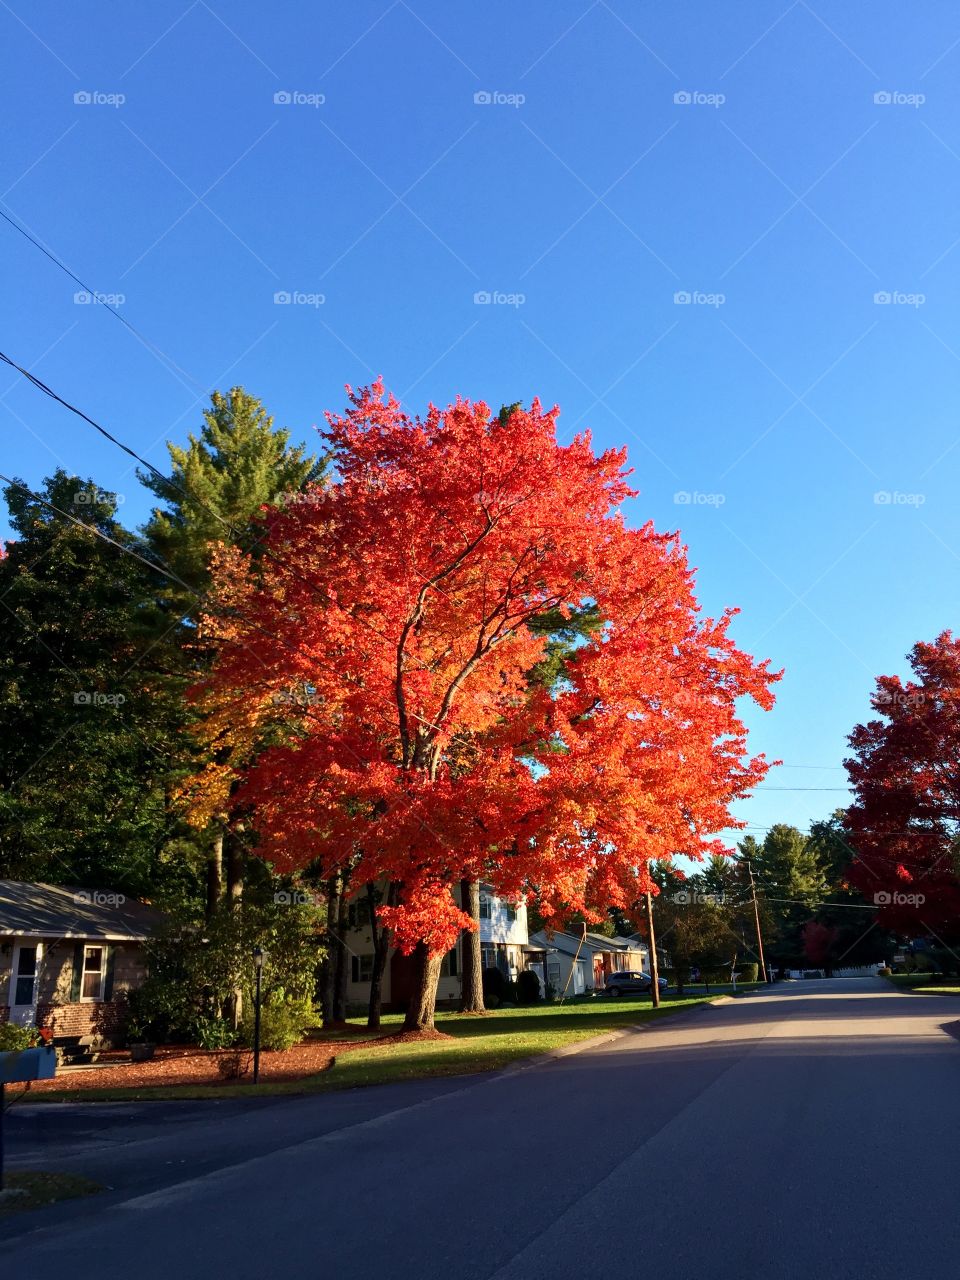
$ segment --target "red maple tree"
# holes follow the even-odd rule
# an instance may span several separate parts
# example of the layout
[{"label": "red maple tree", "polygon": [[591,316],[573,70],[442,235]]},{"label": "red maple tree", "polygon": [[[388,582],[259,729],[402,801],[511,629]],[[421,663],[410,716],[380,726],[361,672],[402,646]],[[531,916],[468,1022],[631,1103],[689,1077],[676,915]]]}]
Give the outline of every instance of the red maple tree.
[{"label": "red maple tree", "polygon": [[[626,527],[618,507],[631,495],[623,450],[594,455],[588,434],[562,447],[556,440],[557,409],[545,412],[538,402],[492,416],[486,404],[461,401],[412,420],[379,383],[351,395],[347,413],[327,419],[337,478],[282,509],[265,511],[262,542],[270,551],[254,563],[225,548],[214,575],[220,609],[204,622],[219,639],[219,659],[200,696],[243,737],[287,706],[290,733],[247,768],[232,803],[252,813],[262,854],[283,871],[314,865],[327,875],[349,866],[355,881],[388,880],[399,888],[398,906],[379,908],[400,950],[417,952],[420,977],[406,1025],[430,1027],[440,960],[469,922],[449,892],[458,881],[484,879],[507,897],[536,891],[545,916],[631,905],[650,888],[649,862],[680,851],[696,857],[719,848],[710,834],[731,825],[728,805],[765,775],[766,761],[749,758],[735,699],[747,695],[769,708],[775,675],[740,651],[727,634],[731,613],[718,620],[700,618],[684,549],[676,536]],[[596,609],[603,625],[568,656],[560,679],[548,685],[530,679],[547,650],[547,636],[533,621]],[[229,768],[211,771],[208,790],[216,807],[235,781]]]},{"label": "red maple tree", "polygon": [[904,681],[897,676],[880,676],[870,704],[880,717],[856,727],[848,739],[855,754],[845,763],[856,798],[846,814],[845,827],[856,856],[849,869],[849,878],[866,897],[881,907],[880,920],[885,926],[913,937],[930,933],[949,946],[960,940],[960,886],[958,852],[960,836],[960,642],[947,630],[932,643],[918,642],[907,657],[915,677]]}]

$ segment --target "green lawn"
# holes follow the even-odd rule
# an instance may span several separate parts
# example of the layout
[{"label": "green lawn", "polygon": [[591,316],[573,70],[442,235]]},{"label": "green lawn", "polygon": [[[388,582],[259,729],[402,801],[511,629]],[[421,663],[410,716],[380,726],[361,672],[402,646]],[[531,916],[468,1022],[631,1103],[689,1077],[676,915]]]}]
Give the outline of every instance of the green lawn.
[{"label": "green lawn", "polygon": [[5,1173],[5,1191],[12,1193],[0,1195],[0,1217],[24,1210],[42,1207],[64,1199],[90,1195],[103,1189],[100,1185],[78,1175],[47,1172],[15,1171]]},{"label": "green lawn", "polygon": [[[177,1100],[315,1093],[420,1078],[468,1074],[502,1068],[517,1061],[605,1033],[648,1022],[709,1001],[725,992],[715,989],[708,995],[699,993],[663,1000],[658,1011],[646,999],[580,999],[564,1003],[504,1009],[484,1015],[438,1014],[437,1029],[453,1037],[449,1040],[409,1042],[349,1050],[337,1059],[331,1070],[295,1081],[211,1086],[178,1086],[45,1092],[32,1095],[31,1102],[75,1100],[88,1101]],[[402,1022],[402,1015],[385,1015],[383,1030],[388,1034]],[[318,1038],[331,1038],[330,1033],[321,1033]]]},{"label": "green lawn", "polygon": [[887,976],[887,981],[899,989],[910,991],[922,991],[926,993],[960,995],[960,979],[947,978],[939,974],[913,973],[909,974],[895,974]]}]

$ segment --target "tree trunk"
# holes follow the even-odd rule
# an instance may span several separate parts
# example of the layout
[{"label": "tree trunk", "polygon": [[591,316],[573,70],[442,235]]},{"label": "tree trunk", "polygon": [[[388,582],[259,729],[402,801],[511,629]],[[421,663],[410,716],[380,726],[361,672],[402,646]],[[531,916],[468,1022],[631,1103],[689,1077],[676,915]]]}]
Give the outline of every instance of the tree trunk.
[{"label": "tree trunk", "polygon": [[[243,873],[243,853],[236,835],[228,831],[225,842],[226,858],[226,891],[223,901],[226,908],[232,912],[240,912],[242,905]],[[240,1027],[243,1017],[243,990],[238,986],[234,990],[228,1002],[228,1018],[232,1026],[236,1029]]]},{"label": "tree trunk", "polygon": [[226,893],[228,906],[232,909],[239,909],[242,898],[243,888],[244,854],[236,835],[231,835],[226,844],[227,857],[226,862]]},{"label": "tree trunk", "polygon": [[481,1014],[485,1012],[482,981],[482,954],[479,930],[480,886],[479,881],[461,880],[461,908],[477,925],[477,931],[466,929],[461,933],[461,958],[462,964],[460,1012]]},{"label": "tree trunk", "polygon": [[656,939],[652,903],[652,895],[648,892],[645,896],[645,908],[649,950],[649,960],[651,983],[651,998],[653,1007],[658,1009],[660,1002],[658,961],[656,949]]},{"label": "tree trunk", "polygon": [[334,1022],[334,997],[338,951],[343,949],[338,937],[338,926],[341,897],[341,878],[337,875],[329,879],[327,887],[327,914],[326,923],[327,951],[321,1001],[323,1027],[329,1027]]},{"label": "tree trunk", "polygon": [[222,874],[224,833],[222,828],[218,825],[214,831],[208,853],[206,885],[206,915],[208,920],[212,917],[220,903],[223,891]]},{"label": "tree trunk", "polygon": [[346,1022],[347,990],[349,955],[345,940],[349,924],[348,902],[344,884],[344,891],[340,897],[337,929],[339,937],[333,996],[333,1019],[336,1024]]},{"label": "tree trunk", "polygon": [[416,1031],[433,1030],[437,990],[444,953],[431,953],[424,942],[417,945],[413,955],[415,970],[414,984],[403,1027],[403,1031]]},{"label": "tree trunk", "polygon": [[[385,973],[390,947],[391,931],[380,925],[376,917],[377,897],[376,888],[374,882],[367,882],[367,899],[370,916],[370,924],[374,950],[373,966],[371,978],[367,1025],[369,1029],[380,1029],[381,1023],[383,978]],[[387,886],[386,901],[388,905],[395,905],[397,893],[393,882]]]}]

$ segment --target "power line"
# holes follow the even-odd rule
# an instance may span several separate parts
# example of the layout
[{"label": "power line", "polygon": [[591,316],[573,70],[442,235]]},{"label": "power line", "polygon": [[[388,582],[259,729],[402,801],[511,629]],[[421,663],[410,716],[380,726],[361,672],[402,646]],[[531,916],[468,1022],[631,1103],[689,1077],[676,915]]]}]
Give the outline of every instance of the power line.
[{"label": "power line", "polygon": [[182,368],[160,348],[153,343],[119,312],[113,305],[106,301],[103,293],[93,289],[71,270],[65,263],[1,208],[0,216],[46,256],[98,304],[102,306],[123,324],[139,341],[177,373],[187,379],[206,395],[210,390]]},{"label": "power line", "polygon": [[[18,372],[39,390],[92,427],[105,438],[147,469],[166,486],[204,511],[222,526],[235,542],[239,542],[243,530],[238,529],[200,498],[175,480],[164,475],[160,470],[83,411],[61,396],[41,380],[0,350],[0,360]],[[299,582],[319,598],[325,595],[318,586],[293,569],[269,549],[261,539],[255,539],[253,545],[261,550],[264,556],[290,577]],[[356,620],[381,639],[393,644],[398,643],[379,630],[367,620],[357,616]],[[427,669],[422,660],[414,658],[422,667]]]},{"label": "power line", "polygon": [[[35,493],[21,482],[0,473],[0,480],[28,495],[31,499],[98,537],[124,554],[130,556],[183,588],[206,609],[212,604],[209,596],[197,591],[184,581],[160,559],[151,560],[112,538],[94,525],[78,518]],[[220,617],[239,619],[255,630],[301,657],[307,656],[318,667],[324,666],[342,676],[341,670],[319,662],[315,654],[306,652],[283,637],[251,620],[239,610],[225,610],[220,607],[210,609],[210,613],[219,613]],[[411,717],[432,728],[437,727],[411,711]],[[310,708],[308,704],[299,708],[309,717]]]}]

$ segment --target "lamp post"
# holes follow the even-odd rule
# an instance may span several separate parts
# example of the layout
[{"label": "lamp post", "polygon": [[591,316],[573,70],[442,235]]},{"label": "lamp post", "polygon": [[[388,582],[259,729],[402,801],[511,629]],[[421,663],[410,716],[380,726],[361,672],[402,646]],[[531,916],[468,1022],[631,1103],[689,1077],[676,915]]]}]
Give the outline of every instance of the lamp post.
[{"label": "lamp post", "polygon": [[259,1080],[260,1040],[261,1016],[261,989],[264,954],[263,949],[258,945],[253,948],[253,960],[255,971],[255,1004],[253,1060],[253,1085],[257,1084]]}]

